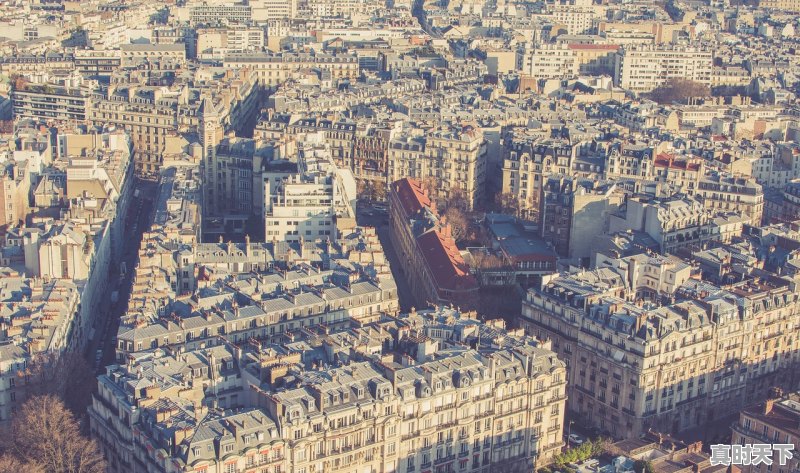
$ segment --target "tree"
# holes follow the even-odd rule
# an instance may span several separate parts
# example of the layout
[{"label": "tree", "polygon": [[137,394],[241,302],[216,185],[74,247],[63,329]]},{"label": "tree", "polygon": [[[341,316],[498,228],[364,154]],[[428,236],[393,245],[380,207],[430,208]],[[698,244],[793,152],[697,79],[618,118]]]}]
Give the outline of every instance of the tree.
[{"label": "tree", "polygon": [[467,210],[469,207],[467,199],[466,192],[462,189],[458,187],[452,187],[448,193],[447,208],[454,207],[460,210]]},{"label": "tree", "polygon": [[46,473],[43,467],[37,463],[29,461],[22,461],[8,454],[0,456],[0,473]]},{"label": "tree", "polygon": [[674,78],[668,80],[663,84],[650,92],[648,95],[650,99],[660,104],[670,104],[674,102],[685,103],[689,98],[698,97],[707,97],[711,95],[710,89],[707,85],[691,80],[679,78]]},{"label": "tree", "polygon": [[463,211],[456,207],[448,207],[444,214],[446,218],[447,222],[450,226],[453,239],[457,242],[461,242],[466,237],[468,230],[468,223]]},{"label": "tree", "polygon": [[578,462],[601,455],[607,452],[611,442],[605,439],[599,438],[595,440],[588,440],[579,446],[569,449],[553,458],[553,462],[559,469],[563,469],[566,464]]},{"label": "tree", "polygon": [[440,182],[433,176],[429,176],[424,178],[422,182],[422,187],[426,190],[427,194],[432,201],[438,197],[439,193],[439,188]]},{"label": "tree", "polygon": [[61,399],[70,410],[77,416],[82,416],[91,400],[92,391],[96,381],[91,367],[83,356],[77,352],[66,352],[60,355],[52,354],[42,354],[33,359],[26,370],[28,395],[54,395]]},{"label": "tree", "polygon": [[501,193],[496,196],[496,204],[499,210],[503,213],[513,215],[517,215],[519,211],[519,200],[514,194],[510,193]]},{"label": "tree", "polygon": [[381,202],[385,202],[387,197],[387,191],[385,183],[381,182],[373,182],[372,185],[372,195],[375,201]]},{"label": "tree", "polygon": [[29,82],[26,77],[20,74],[11,74],[10,78],[13,89],[19,91],[26,90],[28,86]]},{"label": "tree", "polygon": [[655,471],[651,462],[644,460],[638,460],[634,462],[634,473],[654,473]]},{"label": "tree", "polygon": [[49,395],[30,397],[13,419],[10,432],[4,437],[6,454],[20,462],[35,462],[42,465],[47,473],[104,473],[106,465],[102,455],[95,442],[81,435],[78,422],[74,416],[57,397]]}]

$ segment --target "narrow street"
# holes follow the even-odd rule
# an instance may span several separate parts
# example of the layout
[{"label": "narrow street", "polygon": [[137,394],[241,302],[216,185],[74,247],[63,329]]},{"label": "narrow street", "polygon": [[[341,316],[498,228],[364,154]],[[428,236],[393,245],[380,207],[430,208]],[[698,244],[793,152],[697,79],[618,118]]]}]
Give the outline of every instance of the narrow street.
[{"label": "narrow street", "polygon": [[437,39],[441,39],[442,37],[441,33],[438,32],[428,24],[426,16],[424,9],[424,0],[416,0],[413,7],[412,14],[418,21],[422,30],[433,38]]},{"label": "narrow street", "polygon": [[410,311],[411,307],[415,306],[409,285],[406,277],[401,270],[400,262],[390,239],[390,229],[388,223],[388,211],[381,208],[377,209],[367,204],[359,203],[357,214],[357,222],[359,226],[374,227],[390,265],[398,290],[398,295],[401,312],[406,312]]},{"label": "narrow street", "polygon": [[[132,287],[134,269],[137,263],[139,249],[143,232],[147,230],[151,224],[154,203],[153,196],[157,195],[158,182],[153,181],[137,180],[135,190],[139,190],[139,197],[132,200],[128,208],[124,223],[125,227],[125,239],[123,245],[122,260],[118,267],[125,263],[126,271],[124,277],[120,278],[119,273],[111,275],[103,306],[105,310],[97,319],[94,338],[89,344],[87,351],[87,359],[96,369],[98,373],[102,373],[106,365],[114,362],[114,342],[119,324],[119,319],[125,312]],[[112,303],[111,296],[114,291],[119,291],[117,303]],[[96,357],[99,350],[102,354],[99,363]]]}]

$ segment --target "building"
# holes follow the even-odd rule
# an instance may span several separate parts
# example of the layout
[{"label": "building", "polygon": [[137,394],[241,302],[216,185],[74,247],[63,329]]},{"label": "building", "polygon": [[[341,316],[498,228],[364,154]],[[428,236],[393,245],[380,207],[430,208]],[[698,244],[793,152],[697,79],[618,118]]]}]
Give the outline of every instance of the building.
[{"label": "building", "polygon": [[[776,444],[789,445],[794,451],[800,442],[800,394],[794,392],[784,395],[779,391],[775,391],[770,397],[761,403],[746,407],[740,412],[738,421],[732,425],[732,436],[731,443],[735,445]],[[800,459],[795,455],[790,459],[784,456],[786,464],[780,464],[780,456],[776,451],[772,456],[773,463],[772,467],[785,471],[796,471],[800,465]],[[743,472],[752,473],[766,471],[770,465],[742,465],[736,468]]]},{"label": "building", "polygon": [[336,166],[327,147],[318,147],[310,143],[302,143],[299,151],[297,173],[287,173],[283,169],[276,172],[267,171],[263,174],[265,235],[267,240],[296,241],[330,238],[336,239],[338,235],[337,228],[346,228],[354,226],[355,222],[357,195],[357,184],[350,169],[342,169]]},{"label": "building", "polygon": [[485,473],[518,465],[527,469],[546,464],[562,447],[565,394],[565,367],[545,345],[517,331],[506,330],[501,322],[480,323],[470,315],[439,308],[338,330],[310,327],[285,334],[268,345],[222,341],[211,346],[145,349],[132,354],[125,363],[109,366],[98,379],[99,388],[90,408],[90,428],[108,457],[111,471],[122,473],[142,470],[175,473],[199,469],[219,473],[251,468],[276,472],[323,470],[371,471],[465,471]]},{"label": "building", "polygon": [[587,261],[591,257],[593,242],[587,235],[598,235],[606,232],[610,214],[618,211],[624,197],[613,182],[603,182],[558,176],[553,176],[548,178],[544,186],[541,202],[540,220],[541,236],[546,241],[551,242],[559,255],[567,258]]},{"label": "building", "polygon": [[616,57],[614,76],[615,85],[639,93],[649,92],[671,79],[686,79],[707,85],[711,85],[712,67],[712,51],[694,47],[682,46],[629,46],[625,45],[619,50]]},{"label": "building", "polygon": [[800,3],[796,0],[759,0],[758,4],[760,8],[771,9],[791,13],[796,13],[800,12]]},{"label": "building", "polygon": [[742,282],[721,288],[699,279],[690,265],[678,258],[653,255],[641,255],[600,263],[597,270],[579,272],[553,279],[540,290],[530,290],[523,304],[522,325],[529,334],[552,340],[554,349],[564,358],[568,368],[569,409],[593,425],[614,435],[637,436],[651,429],[664,432],[679,432],[711,422],[764,397],[773,385],[793,389],[797,387],[798,341],[785,330],[799,324],[793,280],[780,278],[762,271]]},{"label": "building", "polygon": [[554,175],[565,176],[573,175],[590,178],[592,177],[601,178],[603,167],[600,163],[591,163],[582,170],[578,160],[585,143],[574,143],[566,139],[554,139],[543,135],[537,130],[529,130],[523,127],[515,127],[502,134],[502,192],[514,203],[519,215],[523,218],[538,222],[540,218],[542,192],[549,177]]},{"label": "building", "polygon": [[436,210],[436,206],[418,180],[407,178],[391,183],[389,193],[389,218],[393,245],[401,262],[401,270],[407,278],[416,303],[423,307],[432,304],[455,304],[460,307],[471,308],[477,303],[478,285],[455,244],[445,219],[439,216]]},{"label": "building", "polygon": [[755,226],[761,225],[764,207],[764,194],[761,185],[751,178],[738,177],[722,173],[712,172],[706,174],[697,185],[696,195],[701,196],[705,207],[713,211],[725,213],[731,212],[743,216],[748,224]]},{"label": "building", "polygon": [[90,90],[84,87],[68,87],[46,84],[29,84],[25,88],[14,90],[11,95],[14,118],[27,118],[49,120],[72,120],[81,122],[86,121],[90,114]]},{"label": "building", "polygon": [[634,198],[628,199],[618,215],[611,215],[608,229],[612,233],[620,231],[644,231],[658,243],[663,253],[672,253],[681,247],[694,244],[701,245],[705,242],[715,239],[720,239],[719,230],[715,229],[711,216],[702,203],[697,198],[676,196],[664,199]]},{"label": "building", "polygon": [[388,151],[389,161],[388,177],[391,182],[407,177],[413,178],[423,182],[435,182],[436,198],[445,199],[459,199],[467,209],[472,209],[484,199],[485,191],[487,156],[487,142],[481,129],[473,124],[459,126],[451,123],[443,123],[438,128],[428,131],[422,136],[399,135],[390,142]]},{"label": "building", "polygon": [[569,45],[563,44],[536,43],[531,47],[525,49],[521,57],[520,66],[521,72],[537,80],[546,79],[550,79],[571,78],[578,75],[579,70],[575,52]]},{"label": "building", "polygon": [[251,22],[252,18],[252,6],[248,4],[226,3],[204,3],[188,7],[188,14],[190,23],[194,25],[209,25],[217,24],[223,21],[230,23],[235,23],[246,24]]},{"label": "building", "polygon": [[223,219],[225,224],[233,225],[234,231],[243,231],[243,224],[253,215],[261,216],[264,206],[262,171],[266,166],[266,160],[270,152],[265,144],[257,139],[228,137],[221,140],[214,153],[207,161],[205,168],[206,174],[204,181],[205,200],[203,207],[204,214],[209,217]]},{"label": "building", "polygon": [[136,171],[140,174],[157,176],[164,156],[177,153],[193,141],[202,145],[203,157],[211,161],[217,146],[227,132],[238,128],[251,119],[258,110],[261,90],[254,73],[246,69],[233,72],[216,69],[200,70],[200,75],[205,81],[197,84],[174,84],[170,87],[142,85],[141,71],[128,71],[114,81],[103,94],[97,94],[93,100],[90,117],[93,122],[102,125],[111,124],[130,130],[134,146]]},{"label": "building", "polygon": [[316,69],[329,72],[334,80],[347,79],[356,79],[360,74],[358,58],[355,54],[290,53],[268,53],[227,54],[223,62],[225,68],[230,69],[247,68],[254,71],[260,84],[267,87],[275,87],[283,83],[297,71],[305,69]]}]

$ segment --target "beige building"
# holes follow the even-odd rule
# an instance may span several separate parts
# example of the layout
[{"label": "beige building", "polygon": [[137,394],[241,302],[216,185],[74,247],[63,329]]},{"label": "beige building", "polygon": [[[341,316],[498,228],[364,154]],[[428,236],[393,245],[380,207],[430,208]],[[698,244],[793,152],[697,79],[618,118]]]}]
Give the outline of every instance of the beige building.
[{"label": "beige building", "polygon": [[671,79],[687,79],[707,85],[711,85],[713,55],[712,51],[696,47],[672,46],[623,46],[617,54],[614,75],[615,85],[640,93],[649,92]]},{"label": "beige building", "polygon": [[346,54],[316,54],[294,53],[265,53],[261,54],[231,54],[226,56],[223,63],[224,67],[229,69],[248,68],[254,71],[260,84],[267,87],[274,87],[281,84],[291,77],[294,72],[306,69],[317,69],[329,72],[334,80],[343,79],[354,79],[359,76],[360,70],[357,56]]},{"label": "beige building", "polygon": [[711,211],[725,213],[735,213],[745,218],[747,223],[754,226],[761,226],[764,207],[764,193],[761,185],[755,182],[753,178],[740,177],[718,173],[709,173],[700,180],[697,187],[696,195],[702,196],[704,206]]},{"label": "beige building", "polygon": [[160,168],[164,156],[181,152],[190,144],[182,135],[197,136],[203,148],[205,160],[211,158],[217,145],[226,131],[237,128],[257,111],[261,90],[254,72],[246,68],[240,70],[223,72],[213,69],[197,70],[196,77],[203,82],[201,87],[192,87],[188,84],[176,84],[170,88],[141,85],[137,72],[131,72],[115,80],[102,97],[93,99],[90,115],[92,121],[101,125],[112,124],[129,130],[134,145],[136,172],[155,176]]},{"label": "beige building", "polygon": [[732,425],[732,436],[731,443],[735,445],[775,444],[791,446],[794,454],[790,460],[784,453],[785,465],[780,464],[781,460],[780,454],[773,450],[772,465],[761,464],[757,465],[741,465],[734,468],[744,473],[765,473],[769,471],[796,471],[800,466],[800,459],[796,454],[797,447],[800,443],[800,393],[794,392],[781,396],[781,391],[777,390],[770,397],[763,402],[755,405],[749,406],[741,411],[738,421]]},{"label": "beige building", "polygon": [[[138,471],[179,473],[200,471],[219,473],[242,471],[295,472],[394,472],[457,471],[486,473],[517,468],[528,470],[547,464],[562,447],[566,370],[547,345],[524,335],[520,330],[506,330],[501,321],[478,322],[472,314],[460,314],[450,308],[411,314],[345,330],[301,331],[270,346],[247,343],[238,346],[223,340],[213,346],[187,347],[178,351],[159,349],[134,353],[125,364],[108,366],[90,410],[91,429],[108,457],[110,472],[123,473]],[[292,346],[298,342],[318,353],[311,367]]]},{"label": "beige building", "polygon": [[537,80],[544,79],[571,78],[578,74],[578,65],[575,53],[568,45],[562,44],[558,44],[540,43],[526,49],[522,54],[520,68],[523,73]]},{"label": "beige building", "polygon": [[424,183],[435,183],[436,198],[445,199],[456,197],[463,198],[467,208],[471,209],[484,199],[486,174],[487,146],[482,130],[475,125],[459,125],[444,123],[439,128],[427,132],[421,136],[401,135],[390,141],[388,153],[389,158],[388,181],[392,182],[407,177],[418,179]]},{"label": "beige building", "polygon": [[556,278],[539,290],[531,290],[523,304],[522,325],[527,333],[552,340],[554,348],[568,365],[569,409],[595,426],[614,435],[635,437],[651,429],[666,432],[677,432],[704,425],[763,397],[772,385],[795,388],[799,380],[791,374],[798,369],[798,339],[793,333],[800,324],[794,282],[763,273],[757,278],[722,289],[694,277],[689,265],[675,257],[652,256],[640,259],[622,259],[603,268]]},{"label": "beige building", "polygon": [[580,177],[600,177],[601,170],[599,165],[579,169],[577,163],[582,144],[577,143],[573,144],[568,140],[551,139],[539,130],[528,130],[522,127],[516,127],[502,135],[502,193],[514,199],[519,215],[527,219],[538,220],[541,207],[542,191],[549,175],[576,175]]},{"label": "beige building", "polygon": [[758,5],[762,8],[772,9],[784,12],[791,13],[796,13],[800,12],[800,1],[796,0],[759,0]]}]

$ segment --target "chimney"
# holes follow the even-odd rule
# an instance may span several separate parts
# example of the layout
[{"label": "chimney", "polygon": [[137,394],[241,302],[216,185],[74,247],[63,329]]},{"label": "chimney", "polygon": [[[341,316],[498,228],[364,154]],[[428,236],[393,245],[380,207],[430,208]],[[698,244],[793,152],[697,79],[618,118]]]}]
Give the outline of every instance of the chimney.
[{"label": "chimney", "polygon": [[773,409],[775,400],[774,398],[770,399],[767,399],[764,404],[764,413],[765,415],[771,413]]}]

